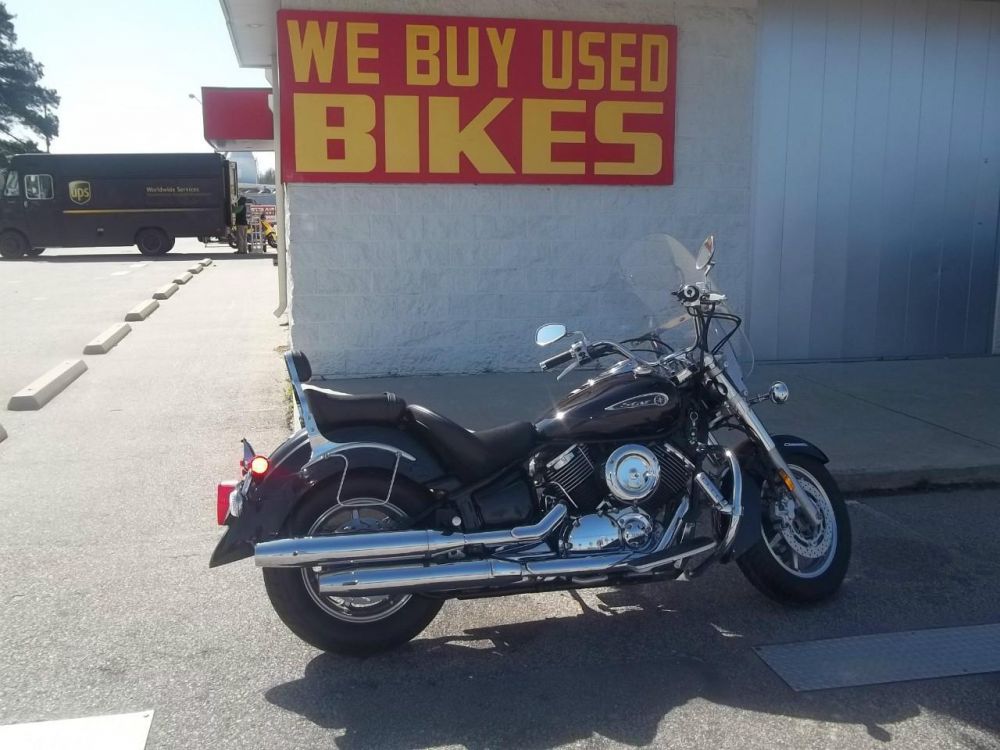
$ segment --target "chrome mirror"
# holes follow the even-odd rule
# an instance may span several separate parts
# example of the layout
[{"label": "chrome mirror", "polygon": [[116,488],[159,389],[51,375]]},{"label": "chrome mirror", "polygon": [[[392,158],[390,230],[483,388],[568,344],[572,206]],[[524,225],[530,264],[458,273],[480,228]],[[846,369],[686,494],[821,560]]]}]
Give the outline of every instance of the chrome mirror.
[{"label": "chrome mirror", "polygon": [[565,326],[561,324],[547,324],[537,329],[536,334],[536,344],[543,347],[555,342],[563,338],[567,335],[567,330]]},{"label": "chrome mirror", "polygon": [[714,235],[709,235],[704,241],[701,246],[696,257],[696,269],[700,271],[704,269],[706,276],[714,264],[713,259],[715,250],[714,245]]}]

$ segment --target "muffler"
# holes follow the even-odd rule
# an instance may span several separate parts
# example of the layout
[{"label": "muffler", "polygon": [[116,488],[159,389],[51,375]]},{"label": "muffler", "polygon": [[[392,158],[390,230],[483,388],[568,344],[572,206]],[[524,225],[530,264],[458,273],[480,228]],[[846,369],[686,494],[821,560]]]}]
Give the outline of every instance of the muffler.
[{"label": "muffler", "polygon": [[566,505],[557,504],[536,524],[508,529],[467,534],[427,530],[413,530],[291,538],[258,543],[255,548],[255,562],[258,567],[298,567],[314,565],[346,564],[356,562],[393,561],[424,558],[474,545],[493,548],[514,544],[540,542],[551,534],[567,517]]},{"label": "muffler", "polygon": [[[336,596],[364,596],[368,595],[469,590],[510,586],[551,578],[568,578],[621,573],[635,575],[638,571],[630,563],[649,560],[630,552],[574,557],[558,557],[524,562],[490,559],[386,567],[376,566],[322,573],[317,577],[320,594]],[[655,565],[644,565],[641,572],[648,573],[687,557],[709,551],[715,547],[714,541],[706,546],[680,551],[674,555],[665,555],[656,560]]]}]

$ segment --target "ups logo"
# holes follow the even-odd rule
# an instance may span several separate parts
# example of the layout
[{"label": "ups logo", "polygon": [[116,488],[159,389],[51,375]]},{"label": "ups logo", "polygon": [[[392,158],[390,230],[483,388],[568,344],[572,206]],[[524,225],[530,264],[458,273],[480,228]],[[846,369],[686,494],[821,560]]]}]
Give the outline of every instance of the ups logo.
[{"label": "ups logo", "polygon": [[89,202],[91,198],[91,187],[89,181],[71,181],[68,186],[69,188],[69,196],[73,202],[81,205]]}]

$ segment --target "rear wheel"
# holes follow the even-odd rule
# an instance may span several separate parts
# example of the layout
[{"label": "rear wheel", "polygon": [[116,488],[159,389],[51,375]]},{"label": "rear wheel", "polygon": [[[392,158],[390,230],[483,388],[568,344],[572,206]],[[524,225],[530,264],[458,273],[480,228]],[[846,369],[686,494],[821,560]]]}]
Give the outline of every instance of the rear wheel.
[{"label": "rear wheel", "polygon": [[143,255],[150,256],[159,256],[164,254],[172,248],[174,240],[163,230],[159,228],[146,228],[139,231],[136,236],[136,244],[139,250]]},{"label": "rear wheel", "polygon": [[[442,606],[442,601],[415,595],[336,597],[321,594],[318,589],[317,578],[322,566],[301,568],[264,568],[263,573],[266,591],[276,612],[289,629],[303,640],[321,650],[350,655],[364,655],[396,647],[414,638],[430,623]],[[348,475],[338,502],[336,481],[308,497],[294,513],[285,530],[291,536],[362,533],[407,528],[410,520],[424,510],[424,499],[418,490],[397,480],[388,502],[384,501],[390,489],[389,477],[365,475]]]},{"label": "rear wheel", "polygon": [[845,577],[851,553],[851,530],[847,507],[836,483],[822,463],[804,456],[791,456],[786,459],[796,480],[815,505],[821,518],[820,524],[811,524],[787,492],[777,492],[768,485],[764,486],[760,537],[755,545],[738,559],[738,564],[747,579],[760,591],[771,598],[784,603],[812,603],[828,598],[836,592]]},{"label": "rear wheel", "polygon": [[31,247],[26,237],[16,230],[6,230],[0,233],[0,257],[11,259],[21,258],[30,251]]}]

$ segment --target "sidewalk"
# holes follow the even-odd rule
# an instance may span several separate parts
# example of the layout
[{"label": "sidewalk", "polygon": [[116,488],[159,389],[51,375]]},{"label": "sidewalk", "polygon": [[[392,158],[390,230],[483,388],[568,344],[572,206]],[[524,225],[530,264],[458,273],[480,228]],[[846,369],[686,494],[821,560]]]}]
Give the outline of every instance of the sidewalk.
[{"label": "sidewalk", "polygon": [[[946,485],[1000,481],[1000,357],[908,361],[759,365],[750,380],[751,390],[763,391],[772,380],[785,380],[792,394],[787,405],[760,404],[757,411],[773,433],[794,433],[819,445],[831,458],[830,468],[845,491],[890,490],[918,487],[927,484]],[[532,419],[591,374],[587,373],[556,382],[555,375],[538,373],[508,373],[470,376],[426,376],[328,381],[325,385],[346,392],[394,391],[405,400],[432,408],[475,430],[519,419]]]}]

